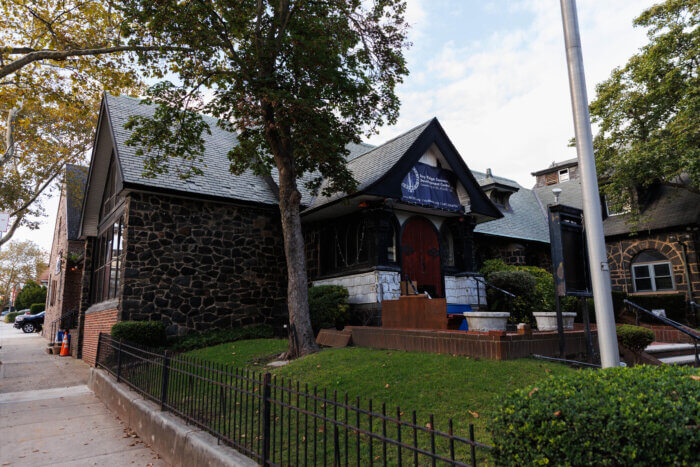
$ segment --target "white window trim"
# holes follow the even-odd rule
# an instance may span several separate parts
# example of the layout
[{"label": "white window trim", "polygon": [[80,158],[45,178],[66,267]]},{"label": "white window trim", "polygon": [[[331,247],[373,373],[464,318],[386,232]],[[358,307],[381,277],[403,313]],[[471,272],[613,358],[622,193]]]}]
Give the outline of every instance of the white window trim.
[{"label": "white window trim", "polygon": [[631,210],[629,206],[625,206],[622,211],[618,212],[615,212],[611,213],[609,208],[607,196],[604,195],[604,200],[606,213],[607,217],[609,217],[621,215],[629,213]]},{"label": "white window trim", "polygon": [[[653,266],[660,264],[667,264],[669,267],[669,272],[672,286],[671,289],[663,289],[661,291],[676,290],[675,281],[673,275],[673,270],[672,265],[670,261],[656,261],[652,262],[632,263],[631,267],[633,286],[635,292],[657,292],[656,281],[656,277],[655,272]],[[652,290],[638,290],[637,288],[635,268],[639,266],[646,266],[649,273],[649,278],[651,281]]]},{"label": "white window trim", "polygon": [[[559,183],[560,183],[571,180],[570,179],[570,172],[568,168],[566,168],[558,170],[558,179]],[[563,180],[561,178],[562,174],[565,174],[566,178],[567,179]]]}]

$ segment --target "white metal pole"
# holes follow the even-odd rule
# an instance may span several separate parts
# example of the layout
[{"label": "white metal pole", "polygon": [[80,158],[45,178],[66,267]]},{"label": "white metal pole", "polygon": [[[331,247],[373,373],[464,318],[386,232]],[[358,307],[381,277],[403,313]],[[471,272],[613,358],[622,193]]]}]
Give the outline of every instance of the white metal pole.
[{"label": "white metal pole", "polygon": [[590,121],[576,5],[575,0],[560,0],[564,33],[576,142],[583,198],[584,221],[595,307],[597,330],[602,368],[619,366],[619,351],[617,341],[612,299],[610,273],[607,258],[592,140]]}]

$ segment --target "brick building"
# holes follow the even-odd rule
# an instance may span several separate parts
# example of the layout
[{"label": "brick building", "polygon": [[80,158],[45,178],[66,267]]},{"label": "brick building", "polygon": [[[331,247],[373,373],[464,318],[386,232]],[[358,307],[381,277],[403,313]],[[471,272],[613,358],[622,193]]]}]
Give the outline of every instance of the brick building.
[{"label": "brick building", "polygon": [[[640,219],[635,223],[628,212],[613,212],[601,196],[602,211],[604,218],[603,223],[613,288],[634,295],[684,294],[687,303],[691,300],[700,301],[700,259],[698,248],[700,237],[700,195],[678,184],[655,183],[647,188],[637,191],[637,201],[640,211]],[[559,164],[553,164],[550,168],[533,173],[537,180],[534,190],[544,206],[554,202],[553,188],[561,188],[560,203],[582,208],[581,180],[578,176],[578,168],[569,161]],[[566,180],[557,179],[557,183],[549,183],[559,176],[563,166],[568,170]]]},{"label": "brick building", "polygon": [[[48,288],[47,293],[44,333],[46,337],[51,337],[46,334],[52,331],[51,324],[55,322],[60,318],[78,311],[80,304],[80,284],[82,276],[82,256],[84,248],[84,242],[80,240],[78,234],[80,219],[80,212],[88,168],[75,165],[67,165],[64,174],[64,180],[61,191],[46,279]],[[70,326],[67,322],[61,323],[59,327]]]}]

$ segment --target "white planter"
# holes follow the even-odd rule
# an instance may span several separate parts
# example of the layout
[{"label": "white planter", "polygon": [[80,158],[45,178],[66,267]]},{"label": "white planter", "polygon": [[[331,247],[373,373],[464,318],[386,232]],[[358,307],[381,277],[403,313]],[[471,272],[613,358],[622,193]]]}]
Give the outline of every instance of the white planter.
[{"label": "white planter", "polygon": [[[536,320],[538,331],[557,331],[557,316],[556,312],[535,312],[533,314]],[[576,313],[572,312],[562,312],[564,330],[573,330],[574,318],[576,317]]]},{"label": "white planter", "polygon": [[507,321],[510,315],[508,312],[465,312],[464,315],[468,324],[468,331],[477,331],[484,332],[493,330],[502,331],[506,330]]}]

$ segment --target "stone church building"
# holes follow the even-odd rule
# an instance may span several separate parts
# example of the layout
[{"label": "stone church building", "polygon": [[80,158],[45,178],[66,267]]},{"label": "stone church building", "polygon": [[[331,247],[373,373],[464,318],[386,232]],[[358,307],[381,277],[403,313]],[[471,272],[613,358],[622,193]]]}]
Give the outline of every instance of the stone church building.
[{"label": "stone church building", "polygon": [[[275,176],[263,179],[248,171],[239,176],[230,173],[227,151],[237,143],[235,134],[219,129],[214,119],[205,117],[212,135],[206,135],[203,174],[184,179],[178,176],[178,160],[171,160],[168,172],[145,178],[143,160],[126,142],[130,133],[123,127],[131,115],[151,115],[154,109],[133,98],[105,95],[101,107],[81,213],[79,236],[85,242],[84,269],[81,285],[81,340],[85,360],[94,361],[98,332],[109,332],[113,323],[123,320],[161,320],[172,334],[264,322],[279,325],[286,320],[286,275]],[[544,217],[531,214],[541,209],[532,193],[513,182],[470,170],[436,119],[432,119],[381,145],[349,145],[348,165],[360,185],[356,193],[316,197],[300,183],[309,280],[314,284],[339,284],[348,287],[352,307],[363,320],[378,322],[382,300],[398,297],[402,279],[415,280],[419,290],[458,304],[477,303],[477,292],[484,296],[474,279],[480,257],[475,246],[498,240],[519,250],[526,244],[543,252],[549,244]],[[524,255],[514,262],[524,262]]]}]

